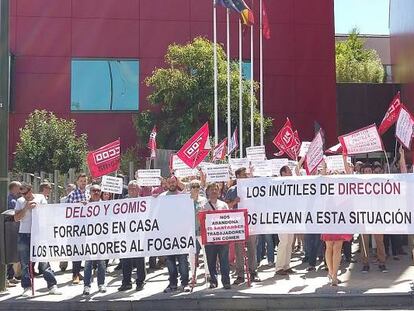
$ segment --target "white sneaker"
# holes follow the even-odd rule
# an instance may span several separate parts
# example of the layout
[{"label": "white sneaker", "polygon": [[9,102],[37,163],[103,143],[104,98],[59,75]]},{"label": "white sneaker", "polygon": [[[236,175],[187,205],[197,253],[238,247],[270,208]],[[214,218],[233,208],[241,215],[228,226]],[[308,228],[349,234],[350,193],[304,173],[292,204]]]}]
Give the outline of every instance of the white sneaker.
[{"label": "white sneaker", "polygon": [[28,288],[24,288],[23,293],[22,292],[21,297],[25,297],[26,298],[31,296],[32,295],[32,291],[31,287],[26,287]]},{"label": "white sneaker", "polygon": [[49,294],[52,295],[62,295],[62,292],[59,291],[57,285],[53,285],[49,290]]},{"label": "white sneaker", "polygon": [[107,289],[106,290],[106,285],[104,284],[100,285],[99,286],[99,292],[102,293],[106,293]]},{"label": "white sneaker", "polygon": [[83,295],[88,296],[86,295],[90,295],[90,287],[88,286],[84,286]]}]

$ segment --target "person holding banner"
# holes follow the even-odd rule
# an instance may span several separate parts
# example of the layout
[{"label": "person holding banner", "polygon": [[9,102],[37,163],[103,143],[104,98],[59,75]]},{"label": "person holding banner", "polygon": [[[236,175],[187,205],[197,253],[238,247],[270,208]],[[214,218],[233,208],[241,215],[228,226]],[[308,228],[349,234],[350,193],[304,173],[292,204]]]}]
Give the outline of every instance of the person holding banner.
[{"label": "person holding banner", "polygon": [[[247,245],[247,251],[248,265],[250,274],[250,278],[251,282],[259,282],[261,281],[257,274],[256,242],[256,235],[250,235],[246,243]],[[244,243],[235,243],[236,259],[236,271],[237,279],[232,283],[235,285],[239,285],[245,282],[244,275]],[[230,209],[237,209],[240,199],[237,194],[237,180],[235,184],[229,188],[226,195],[226,202]],[[247,178],[247,171],[245,167],[241,167],[235,171],[235,175],[237,179]]]},{"label": "person holding banner", "polygon": [[[84,173],[80,173],[77,177],[76,184],[77,188],[68,195],[65,203],[87,203],[86,187],[88,183],[88,176]],[[83,278],[80,273],[81,267],[81,261],[73,261],[72,264],[72,283],[75,285],[79,284]]]},{"label": "person holding banner", "polygon": [[[166,262],[168,270],[169,276],[169,284],[163,293],[170,293],[179,290],[186,292],[189,292],[190,290],[188,286],[189,282],[189,268],[188,259],[186,254],[182,254],[178,255],[170,255],[166,256]],[[173,175],[167,179],[167,184],[168,190],[160,195],[176,195],[180,193],[178,189],[178,179]],[[179,287],[177,286],[178,282],[177,262],[178,260],[178,267],[181,277],[181,286]]]},{"label": "person holding banner", "polygon": [[[86,296],[90,294],[90,290],[92,279],[92,268],[93,264],[97,264],[97,270],[98,288],[100,293],[106,293],[105,279],[106,267],[105,260],[88,260],[85,262],[84,275],[84,286],[83,295]],[[101,190],[100,186],[95,184],[90,187],[90,194],[91,196],[89,202],[97,202],[101,200]]]},{"label": "person holding banner", "polygon": [[[379,265],[378,266],[380,271],[384,273],[388,272],[388,271],[385,265],[385,261],[386,257],[383,236],[383,234],[373,234],[377,248],[377,252],[376,252]],[[362,234],[361,237],[362,249],[361,251],[363,267],[362,269],[362,273],[368,273],[370,268],[369,263],[369,234]],[[361,174],[373,174],[373,169],[370,163],[365,163],[361,168]]]},{"label": "person holding banner", "polygon": [[[136,291],[140,291],[143,290],[146,276],[145,257],[140,257],[136,258],[125,258],[121,259],[122,271],[123,276],[122,281],[122,285],[118,289],[118,291],[124,291],[132,289],[132,283],[131,279],[134,262],[136,263],[137,274],[136,281]],[[135,198],[139,197],[140,188],[138,184],[137,180],[131,180],[128,185],[128,198]]]},{"label": "person holding banner", "polygon": [[[292,243],[293,245],[295,234],[284,234],[278,233],[279,240],[279,244],[278,244],[276,264],[275,275],[284,275],[293,274],[294,272],[290,267],[291,256],[292,252]],[[280,176],[284,177],[289,176],[293,176],[291,169],[287,166],[283,166],[280,170]]]},{"label": "person holding banner", "polygon": [[196,254],[189,254],[190,269],[192,272],[194,278],[196,278],[195,272],[198,261],[198,257],[201,249],[201,246],[199,241],[200,237],[200,223],[197,214],[207,202],[207,199],[203,196],[200,195],[201,182],[195,179],[190,182],[190,196],[194,203],[195,218],[195,222],[196,250]]},{"label": "person holding banner", "polygon": [[[224,244],[209,244],[205,245],[206,254],[207,258],[207,262],[210,275],[210,284],[209,288],[212,289],[218,287],[217,274],[217,257],[219,257],[220,267],[221,279],[224,289],[231,289],[230,281],[229,254],[229,247],[228,242]],[[208,202],[204,205],[203,210],[228,210],[228,205],[224,202],[218,199],[220,192],[219,187],[217,183],[211,183],[207,186],[206,190],[208,198]]]},{"label": "person holding banner", "polygon": [[[34,194],[32,191],[32,185],[23,182],[20,187],[20,191],[21,197],[16,202],[14,218],[16,222],[20,222],[18,240],[18,249],[22,271],[21,284],[24,289],[22,295],[24,297],[29,297],[32,290],[32,284],[31,277],[34,276],[29,274],[30,256],[31,233],[32,217],[32,209],[37,207],[38,205],[47,204],[47,202],[44,196],[39,194]],[[47,284],[49,290],[49,294],[55,295],[59,295],[62,293],[58,291],[56,278],[48,262],[39,262],[39,269],[43,271],[43,276]]]}]

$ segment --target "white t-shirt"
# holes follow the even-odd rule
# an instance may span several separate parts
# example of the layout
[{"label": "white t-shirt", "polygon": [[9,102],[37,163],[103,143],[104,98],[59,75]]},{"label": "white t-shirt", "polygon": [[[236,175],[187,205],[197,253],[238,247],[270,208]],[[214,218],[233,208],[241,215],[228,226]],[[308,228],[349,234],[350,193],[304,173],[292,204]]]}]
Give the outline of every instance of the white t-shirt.
[{"label": "white t-shirt", "polygon": [[[214,205],[212,202],[208,201],[205,203],[204,208],[205,210],[225,210],[229,209],[227,203],[223,202],[225,201],[217,200],[217,201]],[[213,208],[214,206],[214,209]]]},{"label": "white t-shirt", "polygon": [[[19,233],[31,233],[32,215],[32,210],[30,209],[28,210],[27,210],[23,218],[20,220]],[[41,194],[33,194],[35,198],[31,201],[33,201],[40,205],[41,204],[46,204],[48,203],[44,196]],[[23,198],[25,197],[21,197],[17,200],[16,204],[15,211],[18,211],[23,209],[26,205],[26,200]]]}]

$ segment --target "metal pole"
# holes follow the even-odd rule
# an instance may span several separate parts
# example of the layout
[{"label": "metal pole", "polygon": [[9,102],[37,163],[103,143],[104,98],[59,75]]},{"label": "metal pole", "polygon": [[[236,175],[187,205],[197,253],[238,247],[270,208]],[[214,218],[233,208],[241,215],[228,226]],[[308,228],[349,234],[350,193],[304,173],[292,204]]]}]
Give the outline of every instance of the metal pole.
[{"label": "metal pole", "polygon": [[250,118],[251,124],[250,129],[251,133],[251,142],[250,146],[254,146],[254,115],[253,117],[254,109],[254,89],[253,91],[254,85],[254,81],[253,77],[254,71],[253,72],[254,61],[254,57],[253,38],[254,32],[253,25],[251,25],[250,28],[251,32],[250,43],[251,45],[250,50],[251,64],[250,73],[251,77],[250,86]]},{"label": "metal pole", "polygon": [[242,70],[242,39],[242,22],[240,18],[239,21],[239,147],[240,153],[239,151],[240,158],[243,158],[243,91]]},{"label": "metal pole", "polygon": [[218,79],[217,58],[217,19],[216,6],[216,2],[217,1],[213,0],[213,39],[214,45],[213,49],[214,59],[214,140],[215,146],[218,145],[218,93],[217,95],[218,90],[217,79]]},{"label": "metal pole", "polygon": [[[1,153],[0,160],[0,212],[7,210],[8,172],[8,155],[9,103],[9,80],[10,70],[9,47],[9,0],[1,0],[0,3],[0,147],[1,145],[0,152]],[[0,227],[0,291],[4,291],[6,288],[6,271],[5,240],[5,225],[3,220],[0,220]]]},{"label": "metal pole", "polygon": [[263,115],[263,6],[263,0],[260,0],[260,145],[264,145],[264,134]]},{"label": "metal pole", "polygon": [[[231,101],[230,94],[231,96],[230,79],[230,9],[226,9],[227,17],[227,136],[228,140],[226,141],[230,142],[231,138]],[[231,155],[228,156],[231,157]]]}]

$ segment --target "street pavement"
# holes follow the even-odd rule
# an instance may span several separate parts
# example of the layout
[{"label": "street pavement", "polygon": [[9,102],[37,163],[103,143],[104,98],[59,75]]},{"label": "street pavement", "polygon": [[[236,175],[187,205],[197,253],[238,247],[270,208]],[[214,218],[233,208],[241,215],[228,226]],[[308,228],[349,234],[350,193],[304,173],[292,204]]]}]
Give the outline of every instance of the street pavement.
[{"label": "street pavement", "polygon": [[[173,310],[234,310],[239,309],[250,310],[295,309],[310,310],[325,309],[338,310],[342,309],[376,307],[385,309],[398,307],[409,308],[414,305],[414,299],[411,292],[411,283],[414,278],[414,268],[410,255],[401,255],[398,261],[391,257],[387,258],[388,273],[379,272],[375,259],[371,259],[371,271],[366,274],[361,273],[362,266],[358,254],[353,254],[358,263],[341,263],[339,279],[343,282],[337,287],[333,287],[328,284],[327,273],[322,263],[318,263],[316,271],[306,272],[307,264],[302,263],[302,254],[298,252],[293,255],[292,266],[296,273],[288,276],[274,276],[275,267],[268,267],[266,259],[262,261],[259,270],[260,283],[253,283],[250,288],[245,284],[237,286],[233,285],[231,290],[224,290],[219,282],[218,289],[208,289],[206,285],[202,261],[198,270],[197,283],[193,293],[176,292],[167,294],[163,293],[168,284],[168,273],[166,268],[148,271],[145,287],[143,291],[135,292],[135,285],[132,290],[118,293],[117,288],[121,285],[122,273],[114,270],[116,264],[111,260],[106,277],[107,293],[99,294],[95,278],[92,284],[91,295],[87,297],[82,296],[83,285],[72,285],[71,271],[61,272],[57,262],[52,263],[52,268],[56,273],[59,289],[63,295],[49,295],[46,287],[46,283],[41,276],[35,278],[35,296],[30,298],[19,297],[22,292],[20,285],[0,294],[0,310],[23,310],[23,305],[25,310],[56,310],[57,304],[60,310],[135,310],[135,308],[154,310],[168,309]],[[232,281],[236,278],[232,274]],[[352,246],[355,251],[356,244]]]}]

